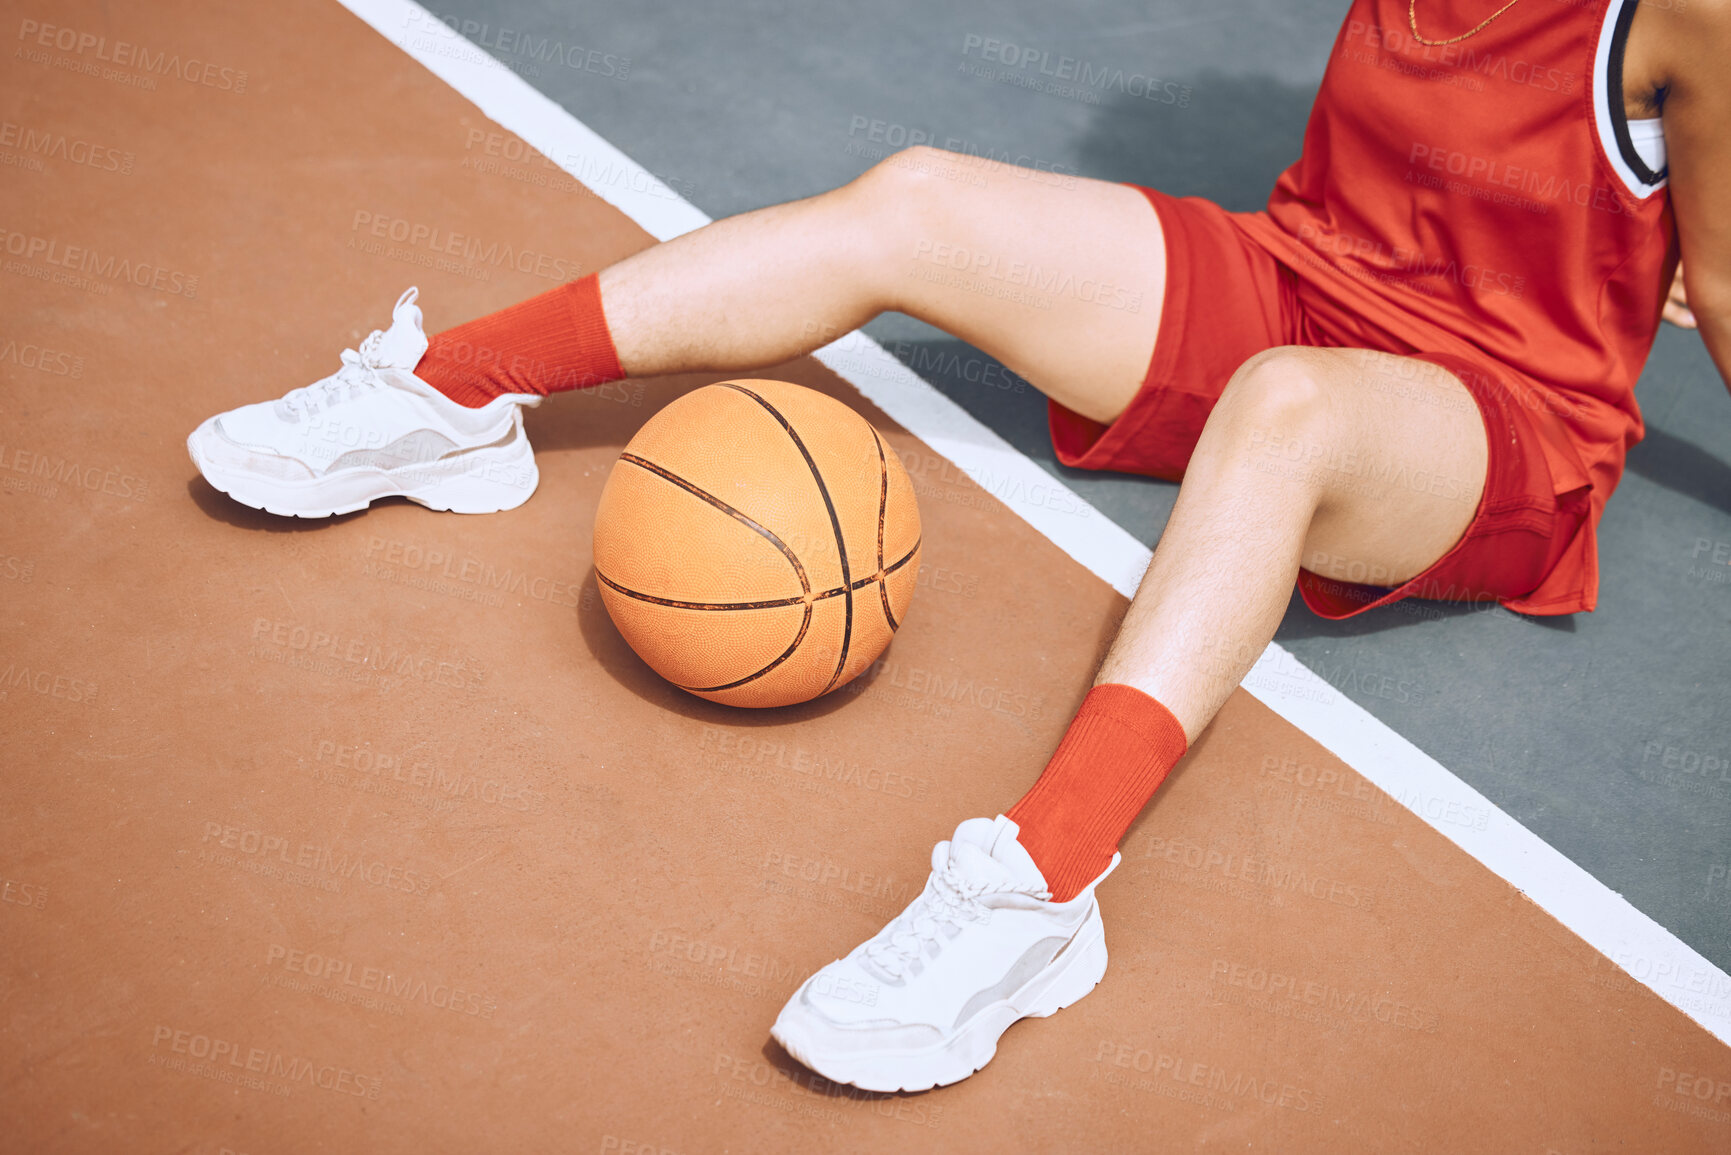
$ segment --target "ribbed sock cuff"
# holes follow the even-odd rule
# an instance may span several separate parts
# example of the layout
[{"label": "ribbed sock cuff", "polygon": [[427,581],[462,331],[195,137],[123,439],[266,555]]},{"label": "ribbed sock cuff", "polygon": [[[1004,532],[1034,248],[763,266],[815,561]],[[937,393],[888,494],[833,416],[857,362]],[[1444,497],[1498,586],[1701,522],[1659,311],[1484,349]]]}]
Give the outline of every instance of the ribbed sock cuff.
[{"label": "ribbed sock cuff", "polygon": [[1056,901],[1070,900],[1105,869],[1125,832],[1188,747],[1182,726],[1160,702],[1132,686],[1108,683],[1091,689],[1045,770],[1028,793],[1005,814],[1020,826],[1019,841],[1039,866]]},{"label": "ribbed sock cuff", "polygon": [[624,378],[602,306],[597,274],[593,274],[432,337],[415,373],[457,403],[477,408],[506,393],[550,393],[590,387]]}]

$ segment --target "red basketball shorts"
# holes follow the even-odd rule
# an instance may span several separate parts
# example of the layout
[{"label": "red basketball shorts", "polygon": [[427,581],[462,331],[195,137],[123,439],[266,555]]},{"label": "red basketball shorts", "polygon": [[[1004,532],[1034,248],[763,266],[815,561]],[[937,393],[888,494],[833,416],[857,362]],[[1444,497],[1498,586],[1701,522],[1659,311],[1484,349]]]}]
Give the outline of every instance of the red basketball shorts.
[{"label": "red basketball shorts", "polygon": [[1159,215],[1167,248],[1167,285],[1157,340],[1145,381],[1122,415],[1107,427],[1050,402],[1050,430],[1058,459],[1067,466],[1181,479],[1210,412],[1232,374],[1252,355],[1276,346],[1368,347],[1440,365],[1465,383],[1483,418],[1489,445],[1486,485],[1473,521],[1457,543],[1425,572],[1391,589],[1374,583],[1375,576],[1344,562],[1300,571],[1298,585],[1306,604],[1318,615],[1336,620],[1409,597],[1467,601],[1513,600],[1534,591],[1551,571],[1587,513],[1584,501],[1559,504],[1535,425],[1548,415],[1516,400],[1532,390],[1493,358],[1424,351],[1391,337],[1381,348],[1364,340],[1375,326],[1359,325],[1352,335],[1331,333],[1325,319],[1306,315],[1293,273],[1232,224],[1228,212],[1201,198],[1174,198],[1143,188]]}]

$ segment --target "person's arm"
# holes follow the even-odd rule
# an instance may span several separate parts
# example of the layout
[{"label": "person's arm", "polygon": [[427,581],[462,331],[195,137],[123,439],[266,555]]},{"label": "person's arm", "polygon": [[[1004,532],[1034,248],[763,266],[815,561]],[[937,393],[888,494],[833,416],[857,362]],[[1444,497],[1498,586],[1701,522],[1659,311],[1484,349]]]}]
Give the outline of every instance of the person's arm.
[{"label": "person's arm", "polygon": [[1691,313],[1721,376],[1731,388],[1731,67],[1731,0],[1695,0],[1671,20],[1665,50],[1666,94],[1662,110],[1669,166],[1669,190],[1678,230],[1686,288],[1687,311]]}]

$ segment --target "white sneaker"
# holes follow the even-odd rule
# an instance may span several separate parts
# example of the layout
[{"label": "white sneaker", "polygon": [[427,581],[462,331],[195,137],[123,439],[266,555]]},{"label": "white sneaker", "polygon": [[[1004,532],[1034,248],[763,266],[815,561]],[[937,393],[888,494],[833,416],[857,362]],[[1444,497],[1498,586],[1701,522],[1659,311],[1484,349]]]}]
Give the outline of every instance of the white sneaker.
[{"label": "white sneaker", "polygon": [[876,936],[809,978],[781,1010],[771,1034],[792,1056],[829,1079],[878,1092],[917,1091],[960,1081],[992,1059],[1000,1035],[1019,1018],[1048,1016],[1088,994],[1106,973],[1107,951],[1094,889],[1121,861],[1117,854],[1103,873],[1068,903],[1052,903],[1043,875],[1017,839],[1018,826],[1003,816],[967,820],[932,852],[932,873],[923,892]]},{"label": "white sneaker", "polygon": [[341,370],[330,377],[292,391],[279,400],[248,405],[205,420],[188,438],[189,455],[210,484],[243,504],[283,516],[324,517],[363,509],[377,498],[398,494],[433,509],[482,514],[515,508],[530,498],[538,483],[538,470],[523,427],[521,408],[540,403],[540,395],[510,394],[477,409],[459,405],[412,373],[428,346],[413,286],[396,301],[390,330],[372,332],[358,350],[343,350]]}]

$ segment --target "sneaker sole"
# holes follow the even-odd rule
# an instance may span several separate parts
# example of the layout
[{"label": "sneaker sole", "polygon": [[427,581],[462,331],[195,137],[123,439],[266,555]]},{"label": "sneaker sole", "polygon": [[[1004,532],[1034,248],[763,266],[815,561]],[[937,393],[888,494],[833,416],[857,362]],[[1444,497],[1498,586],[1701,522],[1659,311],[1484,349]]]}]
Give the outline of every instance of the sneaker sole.
[{"label": "sneaker sole", "polygon": [[794,993],[770,1033],[795,1059],[833,1081],[876,1092],[921,1091],[957,1082],[983,1068],[994,1057],[999,1038],[1012,1024],[1026,1017],[1047,1017],[1085,997],[1102,980],[1107,966],[1107,953],[1100,911],[1096,902],[1073,939],[1052,962],[1009,997],[979,1011],[968,1023],[943,1041],[915,1050],[827,1052],[811,1044],[800,1030],[800,1015],[788,1013],[798,1005],[800,992]]},{"label": "sneaker sole", "polygon": [[265,477],[216,465],[200,456],[196,431],[186,442],[191,460],[211,486],[243,505],[281,516],[315,519],[356,512],[383,497],[400,496],[437,511],[476,514],[500,512],[522,506],[538,487],[539,475],[532,450],[519,425],[509,443],[476,448],[422,465],[403,466],[397,469],[359,468],[297,482]]}]

